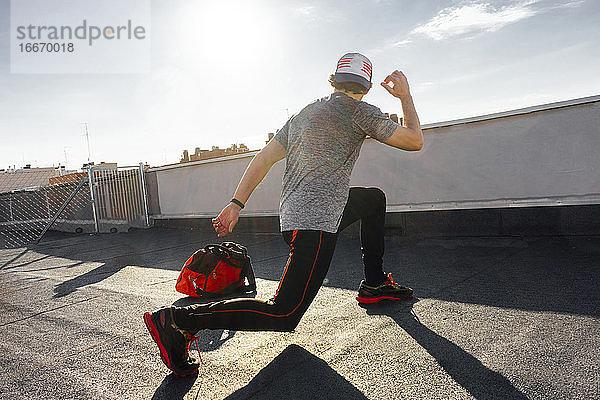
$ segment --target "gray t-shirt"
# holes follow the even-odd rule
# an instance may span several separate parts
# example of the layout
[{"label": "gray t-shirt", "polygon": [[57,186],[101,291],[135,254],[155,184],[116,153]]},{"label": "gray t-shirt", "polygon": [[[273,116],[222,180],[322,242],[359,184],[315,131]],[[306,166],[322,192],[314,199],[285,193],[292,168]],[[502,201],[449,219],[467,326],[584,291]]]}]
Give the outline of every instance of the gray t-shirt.
[{"label": "gray t-shirt", "polygon": [[381,141],[389,139],[397,127],[396,123],[383,114],[379,108],[364,102],[356,100],[341,92],[335,92],[329,96],[315,101],[290,118],[274,137],[286,150],[286,165],[280,202],[280,226],[282,231],[291,230],[320,230],[332,233],[337,232],[343,211],[348,198],[350,177],[364,140],[367,135]]}]

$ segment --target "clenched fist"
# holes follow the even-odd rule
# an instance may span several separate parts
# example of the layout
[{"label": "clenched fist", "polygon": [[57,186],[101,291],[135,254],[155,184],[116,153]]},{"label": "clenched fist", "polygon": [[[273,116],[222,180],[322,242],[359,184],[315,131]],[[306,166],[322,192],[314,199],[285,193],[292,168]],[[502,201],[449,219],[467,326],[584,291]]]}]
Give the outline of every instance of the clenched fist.
[{"label": "clenched fist", "polygon": [[[395,70],[392,74],[388,75],[385,79],[381,84],[387,91],[395,97],[400,98],[405,96],[410,95],[410,91],[408,82],[406,77],[401,71]],[[390,81],[394,85],[392,86],[390,85]]]}]

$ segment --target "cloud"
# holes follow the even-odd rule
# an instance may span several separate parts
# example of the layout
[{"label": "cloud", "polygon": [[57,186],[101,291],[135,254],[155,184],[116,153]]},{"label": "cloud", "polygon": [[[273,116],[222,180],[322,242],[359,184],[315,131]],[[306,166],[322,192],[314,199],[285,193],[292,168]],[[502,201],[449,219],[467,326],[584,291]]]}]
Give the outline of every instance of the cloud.
[{"label": "cloud", "polygon": [[424,37],[438,41],[455,38],[470,38],[482,33],[497,31],[510,24],[527,19],[536,15],[560,9],[580,7],[587,0],[495,0],[493,5],[491,1],[485,2],[473,2],[467,3],[463,1],[462,4],[442,9],[427,22],[417,26],[402,36],[396,36],[384,41],[369,51],[375,54],[399,47],[408,47],[417,41],[418,37]]},{"label": "cloud", "polygon": [[307,22],[317,22],[318,19],[317,6],[308,5],[307,6],[297,7],[292,9],[296,16]]},{"label": "cloud", "polygon": [[569,1],[565,1],[561,2],[554,7],[557,8],[559,9],[562,8],[575,8],[580,6],[584,4],[586,0],[573,0]]},{"label": "cloud", "polygon": [[310,23],[312,25],[332,23],[335,23],[346,20],[343,10],[332,8],[327,5],[319,4],[318,6],[312,5],[302,5],[304,6],[290,8],[292,15],[302,21]]},{"label": "cloud", "polygon": [[385,51],[396,48],[402,48],[407,47],[414,41],[408,38],[402,39],[395,38],[393,39],[387,40],[381,44],[375,47],[371,48],[366,51],[367,54],[374,55],[379,54]]},{"label": "cloud", "polygon": [[391,47],[402,47],[406,46],[411,43],[412,43],[412,40],[408,39],[404,39],[404,40],[397,41],[390,44]]},{"label": "cloud", "polygon": [[500,7],[487,3],[479,3],[445,8],[427,22],[414,28],[410,33],[416,35],[421,34],[429,37],[435,40],[442,40],[457,37],[463,37],[485,32],[494,32],[510,24],[532,17],[542,10],[531,7],[538,1],[523,1],[516,4]]},{"label": "cloud", "polygon": [[413,91],[416,94],[422,93],[427,91],[431,89],[436,86],[436,83],[431,81],[427,81],[418,84]]},{"label": "cloud", "polygon": [[313,14],[316,8],[315,6],[305,6],[303,7],[299,7],[294,9],[294,11],[300,14],[307,16]]}]

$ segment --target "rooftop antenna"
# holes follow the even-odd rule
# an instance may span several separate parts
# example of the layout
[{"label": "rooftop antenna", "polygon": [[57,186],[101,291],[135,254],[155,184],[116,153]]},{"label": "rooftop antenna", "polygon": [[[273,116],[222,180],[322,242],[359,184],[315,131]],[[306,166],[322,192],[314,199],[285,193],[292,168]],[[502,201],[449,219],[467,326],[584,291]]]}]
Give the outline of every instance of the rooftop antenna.
[{"label": "rooftop antenna", "polygon": [[65,171],[68,167],[68,163],[67,152],[67,146],[64,146],[63,151],[64,151],[65,167]]},{"label": "rooftop antenna", "polygon": [[81,122],[84,126],[85,131],[84,136],[86,136],[87,145],[88,153],[88,158],[87,160],[89,165],[90,161],[90,145],[89,140],[88,123],[86,122]]}]

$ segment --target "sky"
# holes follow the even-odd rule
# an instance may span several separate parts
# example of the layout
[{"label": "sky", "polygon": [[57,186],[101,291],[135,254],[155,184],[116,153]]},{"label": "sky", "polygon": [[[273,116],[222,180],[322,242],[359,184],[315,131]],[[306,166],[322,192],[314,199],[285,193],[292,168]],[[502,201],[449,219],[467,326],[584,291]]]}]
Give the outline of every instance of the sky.
[{"label": "sky", "polygon": [[254,150],[263,147],[268,133],[277,131],[289,117],[313,100],[328,95],[332,90],[327,80],[341,54],[358,50],[373,62],[373,89],[362,99],[390,113],[401,113],[401,103],[378,84],[396,68],[406,73],[417,111],[423,124],[439,122],[600,94],[600,0],[406,1],[376,0],[312,1],[231,1],[151,0],[151,58],[149,72],[129,74],[10,74],[10,0],[0,0],[0,169],[15,165],[80,167],[89,158],[82,122],[88,122],[91,160],[131,165],[144,162],[154,166],[178,162],[184,149],[226,147],[234,143],[244,143]]}]

